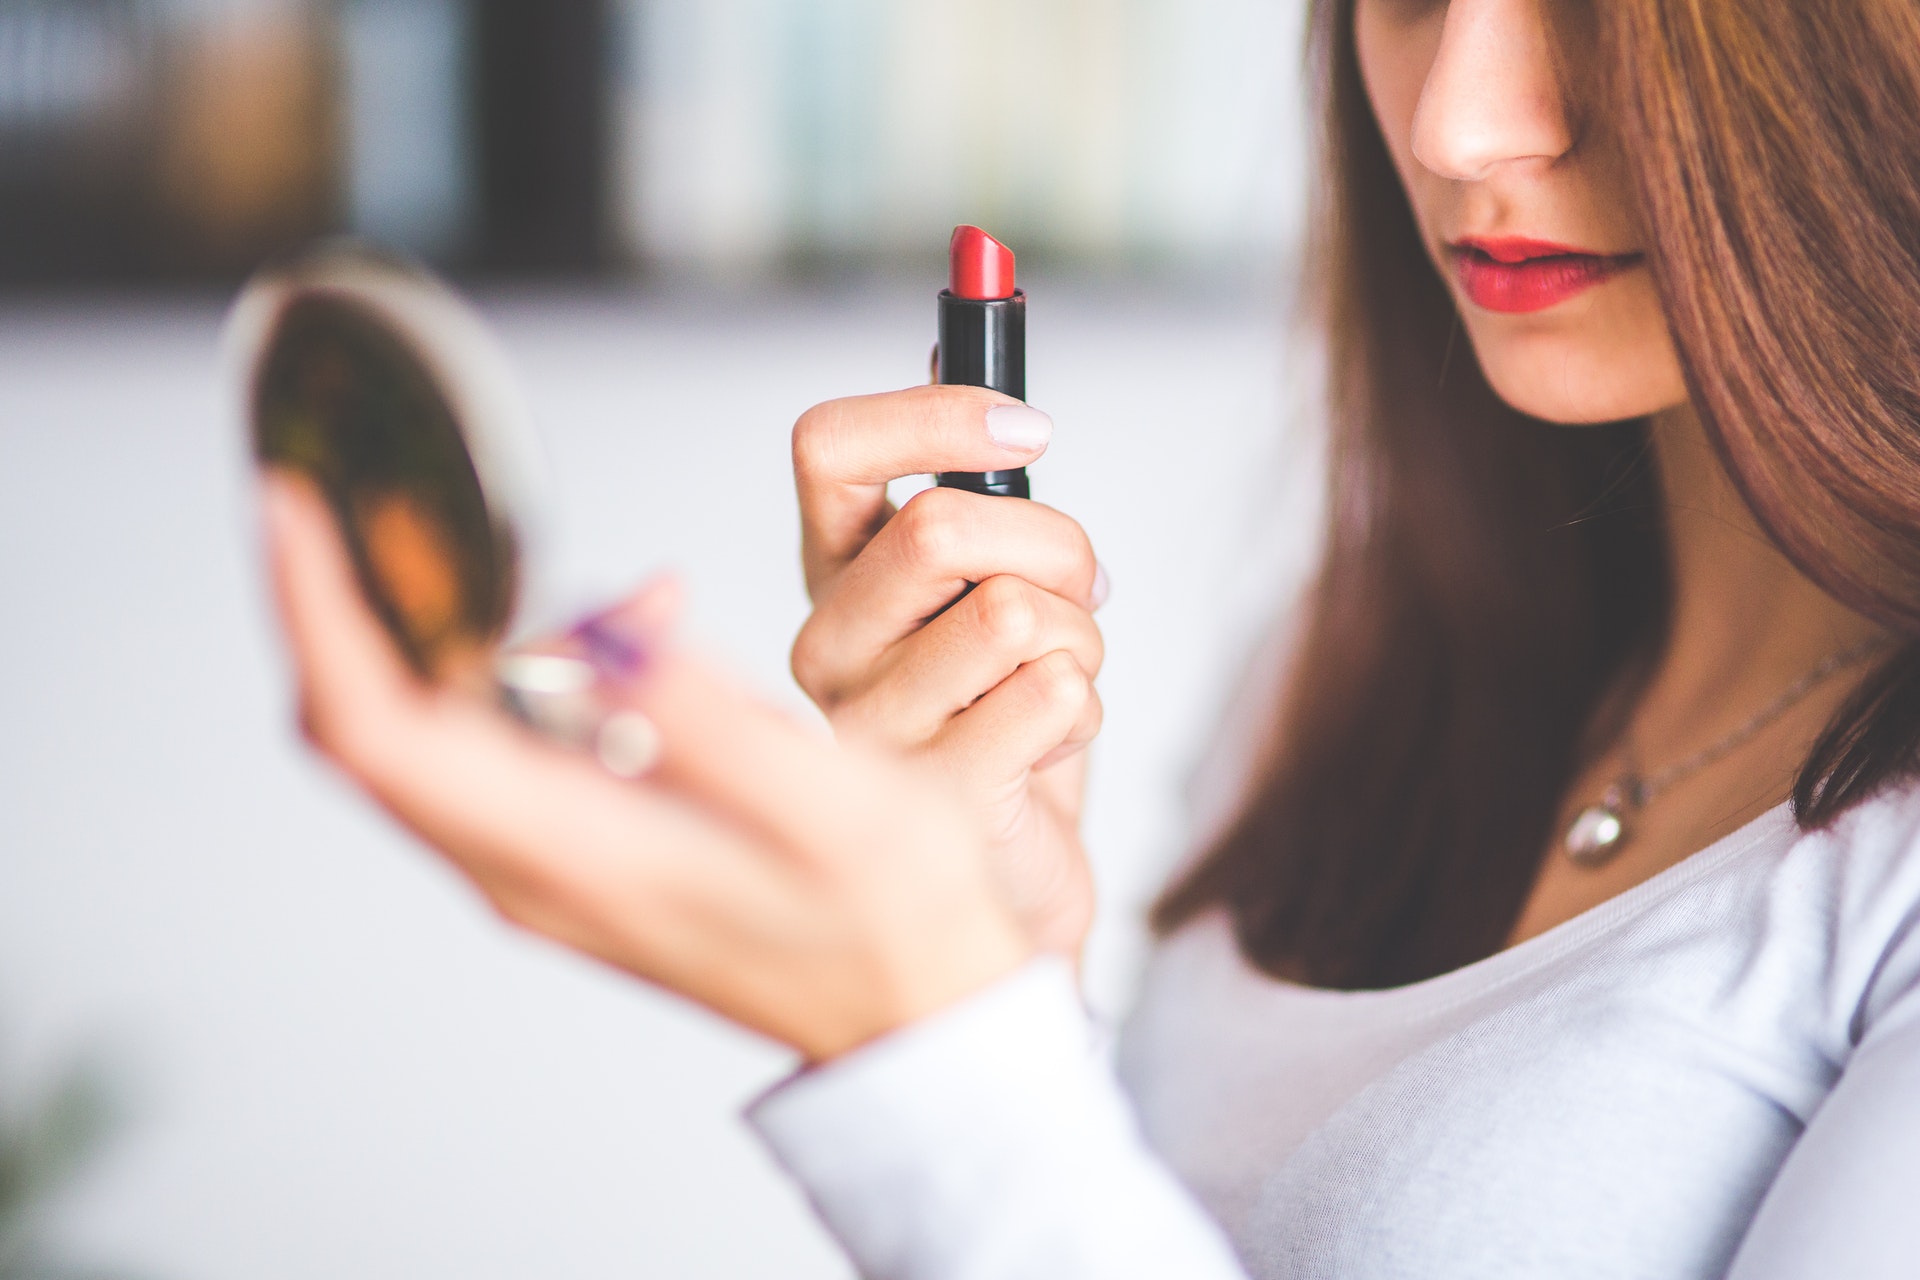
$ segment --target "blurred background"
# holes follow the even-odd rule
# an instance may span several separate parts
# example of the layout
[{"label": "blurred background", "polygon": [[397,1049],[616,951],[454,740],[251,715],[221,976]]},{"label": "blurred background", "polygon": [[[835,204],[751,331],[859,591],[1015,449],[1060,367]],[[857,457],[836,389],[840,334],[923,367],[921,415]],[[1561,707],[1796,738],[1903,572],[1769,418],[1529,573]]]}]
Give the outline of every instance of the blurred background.
[{"label": "blurred background", "polygon": [[6,0],[0,19],[0,276],[8,284],[228,278],[323,231],[367,234],[466,273],[623,274],[646,268],[736,278],[919,258],[959,218],[988,223],[1038,261],[1100,268],[1272,269],[1298,232],[1300,131],[1296,117],[1296,2],[1270,0],[336,0]]},{"label": "blurred background", "polygon": [[507,339],[554,463],[553,572],[582,603],[670,565],[691,583],[693,630],[774,698],[799,707],[784,655],[804,614],[785,438],[810,402],[923,380],[950,227],[976,221],[1015,246],[1030,301],[1030,395],[1058,424],[1034,490],[1087,525],[1115,584],[1087,830],[1104,901],[1086,971],[1096,1009],[1121,1015],[1146,947],[1140,910],[1218,805],[1222,771],[1202,766],[1246,666],[1310,564],[1319,481],[1312,352],[1292,327],[1310,136],[1300,89],[1300,0],[0,0],[0,853],[0,1280],[62,1273],[157,1277],[845,1277],[848,1269],[737,1120],[741,1106],[791,1068],[786,1056],[672,1000],[504,930],[461,884],[299,748],[258,571],[251,488],[219,332],[226,300],[251,268],[323,235],[353,233],[411,252],[460,280]]}]

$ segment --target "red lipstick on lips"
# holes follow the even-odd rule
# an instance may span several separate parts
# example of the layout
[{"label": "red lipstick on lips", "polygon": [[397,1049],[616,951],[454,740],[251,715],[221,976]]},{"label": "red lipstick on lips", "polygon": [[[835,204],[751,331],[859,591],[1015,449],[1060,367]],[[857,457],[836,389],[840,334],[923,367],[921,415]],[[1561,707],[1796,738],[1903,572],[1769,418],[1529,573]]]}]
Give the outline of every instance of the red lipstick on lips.
[{"label": "red lipstick on lips", "polygon": [[1640,263],[1641,254],[1605,255],[1564,245],[1518,237],[1494,238],[1468,237],[1449,245],[1462,289],[1474,304],[1492,312],[1515,314],[1538,312],[1568,300]]}]

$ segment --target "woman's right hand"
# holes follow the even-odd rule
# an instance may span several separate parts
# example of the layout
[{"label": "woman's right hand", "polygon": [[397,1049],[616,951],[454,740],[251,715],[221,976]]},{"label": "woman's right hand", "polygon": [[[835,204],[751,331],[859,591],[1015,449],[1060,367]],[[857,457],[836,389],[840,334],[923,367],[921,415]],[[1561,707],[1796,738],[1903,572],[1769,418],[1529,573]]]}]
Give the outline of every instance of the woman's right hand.
[{"label": "woman's right hand", "polygon": [[930,386],[824,403],[806,411],[793,430],[793,457],[801,510],[806,583],[815,608],[792,648],[793,675],[842,737],[921,757],[955,780],[992,835],[1005,889],[1036,946],[1077,954],[1093,914],[1092,884],[1078,833],[1086,747],[1100,727],[1101,705],[1093,684],[1103,660],[1103,640],[1092,616],[1106,594],[1105,578],[1085,533],[1072,519],[1040,503],[937,488],[917,494],[896,511],[886,497],[892,479],[945,471],[988,471],[1024,466],[1044,453],[1052,428],[1047,415],[992,391],[962,386]]}]

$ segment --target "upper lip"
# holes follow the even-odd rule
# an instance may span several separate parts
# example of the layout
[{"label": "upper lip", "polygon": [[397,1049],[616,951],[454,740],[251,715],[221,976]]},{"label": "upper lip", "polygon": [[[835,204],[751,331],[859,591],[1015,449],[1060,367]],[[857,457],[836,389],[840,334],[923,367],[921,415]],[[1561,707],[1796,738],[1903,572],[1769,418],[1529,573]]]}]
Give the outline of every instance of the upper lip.
[{"label": "upper lip", "polygon": [[1457,252],[1470,251],[1481,253],[1499,263],[1516,264],[1535,259],[1573,256],[1603,258],[1623,258],[1637,256],[1629,253],[1611,253],[1526,237],[1510,236],[1465,236],[1450,242],[1449,247]]}]

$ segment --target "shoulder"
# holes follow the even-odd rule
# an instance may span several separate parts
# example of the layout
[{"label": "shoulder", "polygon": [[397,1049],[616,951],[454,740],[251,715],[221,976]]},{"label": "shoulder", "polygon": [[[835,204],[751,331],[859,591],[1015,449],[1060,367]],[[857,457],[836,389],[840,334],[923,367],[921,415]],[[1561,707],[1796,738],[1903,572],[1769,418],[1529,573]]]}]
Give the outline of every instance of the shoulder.
[{"label": "shoulder", "polygon": [[1898,785],[1844,813],[1829,826],[1803,833],[1788,855],[1787,868],[1799,862],[1834,895],[1833,906],[1842,919],[1858,929],[1867,927],[1920,904],[1920,783],[1920,779]]},{"label": "shoulder", "polygon": [[1826,831],[1807,833],[1782,865],[1783,873],[1801,856],[1809,868],[1823,866],[1834,891],[1837,970],[1847,976],[1833,1014],[1845,1019],[1842,1073],[1782,1166],[1751,1225],[1730,1274],[1745,1280],[1792,1276],[1908,1276],[1920,1241],[1920,1219],[1912,1212],[1911,1189],[1920,1178],[1920,1093],[1913,1088],[1920,1061],[1920,784],[1899,786],[1844,815]]},{"label": "shoulder", "polygon": [[1779,869],[1779,878],[1816,910],[1827,928],[1836,993],[1851,996],[1850,1039],[1857,1043],[1875,1021],[1910,992],[1920,998],[1920,779],[1898,785],[1842,815],[1831,826],[1802,835]]}]

